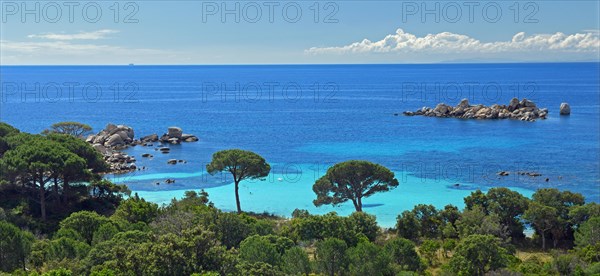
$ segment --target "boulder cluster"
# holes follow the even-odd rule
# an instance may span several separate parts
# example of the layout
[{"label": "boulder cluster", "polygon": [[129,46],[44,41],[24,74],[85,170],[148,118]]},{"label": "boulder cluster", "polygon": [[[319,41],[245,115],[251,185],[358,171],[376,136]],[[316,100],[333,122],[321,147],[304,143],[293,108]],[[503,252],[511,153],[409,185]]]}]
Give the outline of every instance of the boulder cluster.
[{"label": "boulder cluster", "polygon": [[152,134],[145,136],[141,138],[140,139],[140,145],[145,146],[153,146],[153,142],[157,142],[158,140],[158,135],[156,134]]},{"label": "boulder cluster", "polygon": [[86,140],[88,142],[95,146],[96,145],[100,145],[108,149],[122,149],[134,143],[134,130],[130,127],[124,125],[120,125],[108,124],[105,128],[95,135],[89,135]]},{"label": "boulder cluster", "polygon": [[164,134],[159,138],[157,134],[152,134],[141,138],[140,141],[143,143],[148,143],[155,142],[159,141],[163,143],[178,144],[182,142],[195,142],[199,140],[195,135],[189,134],[184,134],[181,128],[177,127],[169,127],[167,133]]},{"label": "boulder cluster", "polygon": [[110,172],[115,173],[125,173],[137,170],[136,161],[135,157],[126,154],[119,151],[114,151],[110,154],[104,155],[105,161],[109,164],[110,168]]},{"label": "boulder cluster", "polygon": [[[537,177],[543,175],[540,173],[534,172],[518,171],[514,173],[520,175],[525,175],[533,177]],[[510,174],[510,172],[506,171],[501,171],[497,173],[497,175],[502,176],[509,176]]]},{"label": "boulder cluster", "polygon": [[93,147],[103,155],[104,159],[110,167],[110,172],[115,173],[124,173],[133,171],[137,169],[135,163],[136,159],[132,156],[130,156],[119,151],[131,145],[135,145],[134,135],[134,131],[130,126],[109,124],[96,135],[90,135],[86,138],[86,142],[91,143]]},{"label": "boulder cluster", "polygon": [[[110,173],[125,173],[137,170],[135,158],[120,151],[130,146],[142,145],[143,146],[153,146],[153,142],[159,142],[159,146],[162,146],[162,143],[179,144],[182,142],[195,142],[199,140],[195,135],[189,134],[183,134],[181,128],[177,127],[169,127],[168,132],[159,138],[157,134],[153,134],[145,136],[138,140],[134,139],[134,130],[130,126],[109,124],[105,128],[95,135],[90,135],[86,138],[86,142],[90,143],[97,150],[103,155],[104,159],[110,167]],[[170,149],[167,147],[155,148],[163,153],[169,153]],[[154,156],[146,152],[142,157],[150,158]],[[177,160],[181,163],[186,162],[182,160]]]},{"label": "boulder cluster", "polygon": [[[514,173],[522,176],[529,176],[534,178],[542,176],[542,174],[537,172],[530,172],[522,171],[518,171]],[[500,176],[499,178],[510,175],[510,172],[506,171],[501,171],[496,174]],[[549,182],[550,180],[551,179],[547,177],[544,180],[545,182]],[[562,179],[562,176],[559,176],[558,179]]]},{"label": "boulder cluster", "polygon": [[513,98],[508,105],[501,105],[495,104],[491,106],[480,105],[470,105],[468,100],[464,99],[456,106],[452,106],[441,103],[434,108],[424,107],[416,111],[406,111],[402,113],[407,116],[413,116],[418,115],[432,117],[450,117],[468,119],[513,119],[532,122],[538,119],[546,119],[548,114],[548,108],[538,108],[535,103],[529,100]]},{"label": "boulder cluster", "polygon": [[167,162],[167,164],[171,164],[174,165],[178,163],[186,163],[188,162],[184,160],[170,159]]}]

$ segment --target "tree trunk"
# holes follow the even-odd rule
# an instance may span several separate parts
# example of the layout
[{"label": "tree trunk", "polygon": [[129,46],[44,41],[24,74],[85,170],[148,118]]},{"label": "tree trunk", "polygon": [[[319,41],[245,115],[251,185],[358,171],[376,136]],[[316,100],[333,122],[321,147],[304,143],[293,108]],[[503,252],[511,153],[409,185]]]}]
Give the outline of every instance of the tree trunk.
[{"label": "tree trunk", "polygon": [[360,197],[358,197],[357,202],[357,206],[356,211],[358,212],[362,212],[362,198]]},{"label": "tree trunk", "polygon": [[330,271],[329,275],[331,276],[335,276],[335,261],[334,259],[332,265],[331,263]]},{"label": "tree trunk", "polygon": [[59,193],[58,177],[54,177],[53,182],[53,189],[56,196],[55,200],[53,201],[56,206],[57,209],[60,205],[60,201],[61,197]]},{"label": "tree trunk", "polygon": [[356,211],[358,212],[359,209],[357,201],[355,199],[351,199],[352,202],[354,206]]},{"label": "tree trunk", "polygon": [[41,175],[39,181],[39,191],[40,201],[41,213],[42,221],[46,221],[46,215],[45,196],[45,187],[43,179],[43,175]]},{"label": "tree trunk", "polygon": [[64,178],[63,181],[63,188],[62,203],[65,204],[67,203],[68,199],[68,194],[69,186],[68,182],[69,183],[67,178]]},{"label": "tree trunk", "polygon": [[239,181],[234,181],[235,183],[235,193],[236,201],[237,211],[238,213],[242,213],[240,204],[239,195]]},{"label": "tree trunk", "polygon": [[542,239],[542,248],[544,252],[546,249],[546,244],[545,231],[541,231]]}]

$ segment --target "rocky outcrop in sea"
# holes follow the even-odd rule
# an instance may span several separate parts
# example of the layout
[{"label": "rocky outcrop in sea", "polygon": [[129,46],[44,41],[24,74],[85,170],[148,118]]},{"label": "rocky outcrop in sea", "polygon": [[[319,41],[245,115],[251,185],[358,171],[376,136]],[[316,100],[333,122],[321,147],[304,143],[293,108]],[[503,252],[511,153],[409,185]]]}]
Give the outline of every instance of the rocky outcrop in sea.
[{"label": "rocky outcrop in sea", "polygon": [[452,106],[442,103],[438,104],[435,108],[425,107],[415,111],[407,111],[403,112],[404,115],[409,116],[447,117],[467,119],[511,119],[534,122],[538,119],[546,119],[548,114],[548,108],[538,108],[535,103],[524,98],[520,102],[518,98],[513,98],[508,105],[501,105],[495,104],[491,106],[480,105],[471,105],[467,99],[463,99],[458,105]]},{"label": "rocky outcrop in sea", "polygon": [[560,108],[560,112],[559,110],[560,115],[570,115],[571,111],[570,105],[567,103],[561,103]]},{"label": "rocky outcrop in sea", "polygon": [[[137,170],[135,157],[128,155],[120,151],[130,146],[142,145],[143,146],[153,146],[153,142],[176,144],[183,142],[195,142],[199,140],[195,135],[189,134],[184,134],[180,127],[169,127],[167,132],[159,139],[157,134],[146,135],[138,140],[134,138],[135,134],[133,128],[123,125],[108,124],[103,130],[94,135],[90,135],[86,138],[86,142],[90,143],[98,151],[103,155],[104,159],[110,167],[110,173],[125,173]],[[166,154],[170,152],[170,148],[161,146],[160,151]],[[151,158],[152,154],[146,153],[141,156]]]},{"label": "rocky outcrop in sea", "polygon": [[109,173],[125,173],[133,171],[137,169],[135,158],[119,151],[135,144],[134,135],[134,131],[130,126],[109,124],[105,128],[95,135],[90,135],[86,138],[86,142],[91,143],[93,147],[103,155],[105,161],[109,166]]},{"label": "rocky outcrop in sea", "polygon": [[140,141],[144,143],[158,142],[159,141],[163,143],[175,144],[179,144],[183,142],[195,142],[199,140],[195,135],[183,133],[182,129],[178,127],[169,127],[166,133],[159,138],[157,134],[152,134],[141,138]]}]

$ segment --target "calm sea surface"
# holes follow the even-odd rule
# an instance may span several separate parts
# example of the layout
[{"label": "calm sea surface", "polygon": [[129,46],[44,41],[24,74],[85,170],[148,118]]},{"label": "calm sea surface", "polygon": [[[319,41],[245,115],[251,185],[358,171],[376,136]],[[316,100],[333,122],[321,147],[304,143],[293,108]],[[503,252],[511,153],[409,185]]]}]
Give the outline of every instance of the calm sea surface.
[{"label": "calm sea surface", "polygon": [[[598,63],[559,63],[555,64],[455,64],[421,65],[314,65],[264,66],[0,66],[2,89],[0,119],[24,131],[37,133],[58,121],[77,121],[90,124],[96,133],[108,123],[123,124],[133,127],[138,138],[153,133],[163,134],[169,126],[176,126],[201,138],[199,142],[173,146],[170,154],[160,154],[150,147],[135,147],[128,150],[146,170],[119,176],[107,176],[116,182],[129,184],[130,188],[149,200],[164,203],[190,189],[206,189],[216,206],[228,210],[236,208],[231,178],[222,175],[208,176],[203,168],[215,151],[232,148],[248,149],[259,153],[273,165],[272,174],[264,181],[244,182],[240,190],[242,209],[259,212],[266,211],[287,216],[297,207],[316,213],[335,212],[346,215],[352,211],[351,203],[336,207],[313,207],[312,183],[332,164],[349,159],[364,159],[383,164],[393,170],[401,183],[398,189],[363,200],[367,212],[375,214],[382,225],[393,226],[396,215],[418,203],[429,203],[441,207],[447,204],[463,205],[462,198],[475,190],[506,185],[529,196],[537,188],[554,187],[583,193],[588,201],[600,201],[600,86],[600,67]],[[549,108],[549,119],[532,122],[506,120],[486,121],[393,116],[397,113],[443,102],[454,106],[463,98],[468,98],[472,104],[507,104],[512,97],[532,99],[539,107]],[[560,102],[568,102],[573,110],[571,116],[558,116]],[[541,177],[520,176],[515,171],[539,172]],[[167,165],[166,161],[172,158],[187,160],[185,164]],[[496,174],[500,170],[512,172],[509,176],[499,178]],[[176,179],[175,184],[163,184],[166,178]],[[153,153],[153,159],[141,158],[143,153]]]}]

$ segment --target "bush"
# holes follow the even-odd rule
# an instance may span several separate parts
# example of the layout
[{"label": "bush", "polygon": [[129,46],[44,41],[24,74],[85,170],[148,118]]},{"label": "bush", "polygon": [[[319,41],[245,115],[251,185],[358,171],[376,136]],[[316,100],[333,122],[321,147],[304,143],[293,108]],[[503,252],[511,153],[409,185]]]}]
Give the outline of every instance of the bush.
[{"label": "bush", "polygon": [[42,276],[71,276],[72,274],[73,273],[69,270],[63,268],[59,268],[61,269],[52,270],[42,274]]},{"label": "bush", "polygon": [[349,270],[352,275],[387,275],[391,273],[391,270],[389,265],[391,258],[386,252],[376,245],[368,241],[361,241],[356,247],[348,249]]},{"label": "bush", "polygon": [[419,250],[421,254],[429,263],[429,265],[433,265],[437,264],[438,260],[438,250],[440,249],[441,245],[439,241],[435,240],[425,240],[421,245],[419,249]]},{"label": "bush", "polygon": [[102,225],[109,222],[109,219],[94,212],[86,211],[79,211],[72,214],[60,223],[60,227],[66,231],[67,229],[71,229],[81,236],[87,244],[91,244],[93,239],[94,232]]},{"label": "bush", "polygon": [[217,218],[215,224],[211,226],[211,230],[217,234],[220,242],[228,248],[238,247],[241,241],[245,239],[252,234],[253,227],[248,221],[242,218],[242,216],[234,213],[220,213]]},{"label": "bush", "polygon": [[415,249],[415,244],[411,241],[407,239],[401,238],[397,238],[390,241],[385,244],[385,248],[391,258],[391,261],[398,266],[400,271],[420,271],[424,270],[421,260]]},{"label": "bush", "polygon": [[252,264],[260,262],[272,265],[274,266],[278,264],[280,260],[280,256],[277,251],[275,245],[270,242],[267,238],[256,235],[254,235],[247,238],[240,243],[240,256],[241,260]]},{"label": "bush", "polygon": [[361,234],[365,236],[372,242],[376,240],[379,231],[379,227],[377,224],[376,217],[363,212],[354,212],[347,218],[349,227],[357,234]]},{"label": "bush", "polygon": [[487,272],[502,268],[506,266],[508,262],[507,257],[506,250],[500,246],[497,238],[490,235],[476,235],[478,234],[465,237],[458,245],[453,256],[448,264],[449,270],[460,275],[483,275]]},{"label": "bush", "polygon": [[522,273],[525,274],[533,274],[537,275],[541,274],[544,269],[544,264],[540,259],[535,256],[529,258],[517,266],[517,271]]},{"label": "bush", "polygon": [[289,275],[308,275],[311,271],[311,265],[307,254],[304,250],[299,247],[292,247],[285,252],[282,258],[282,268],[285,273]]},{"label": "bush", "polygon": [[345,270],[347,266],[347,262],[346,253],[347,247],[346,243],[342,240],[335,238],[328,238],[324,240],[317,243],[316,254],[317,267],[321,273],[329,275],[339,274],[340,272]]},{"label": "bush", "polygon": [[0,271],[5,271],[7,272],[12,271],[18,268],[24,268],[26,260],[31,251],[31,245],[33,242],[34,238],[32,234],[21,230],[12,224],[5,221],[0,221]]},{"label": "bush", "polygon": [[573,275],[577,274],[582,273],[582,264],[578,257],[574,255],[570,254],[565,254],[554,257],[553,265],[556,271],[562,275]]},{"label": "bush", "polygon": [[148,202],[141,198],[135,193],[135,196],[124,201],[120,203],[119,207],[118,207],[113,216],[117,218],[123,219],[131,223],[139,222],[143,222],[147,224],[154,220],[158,214],[158,205],[154,203]]}]

